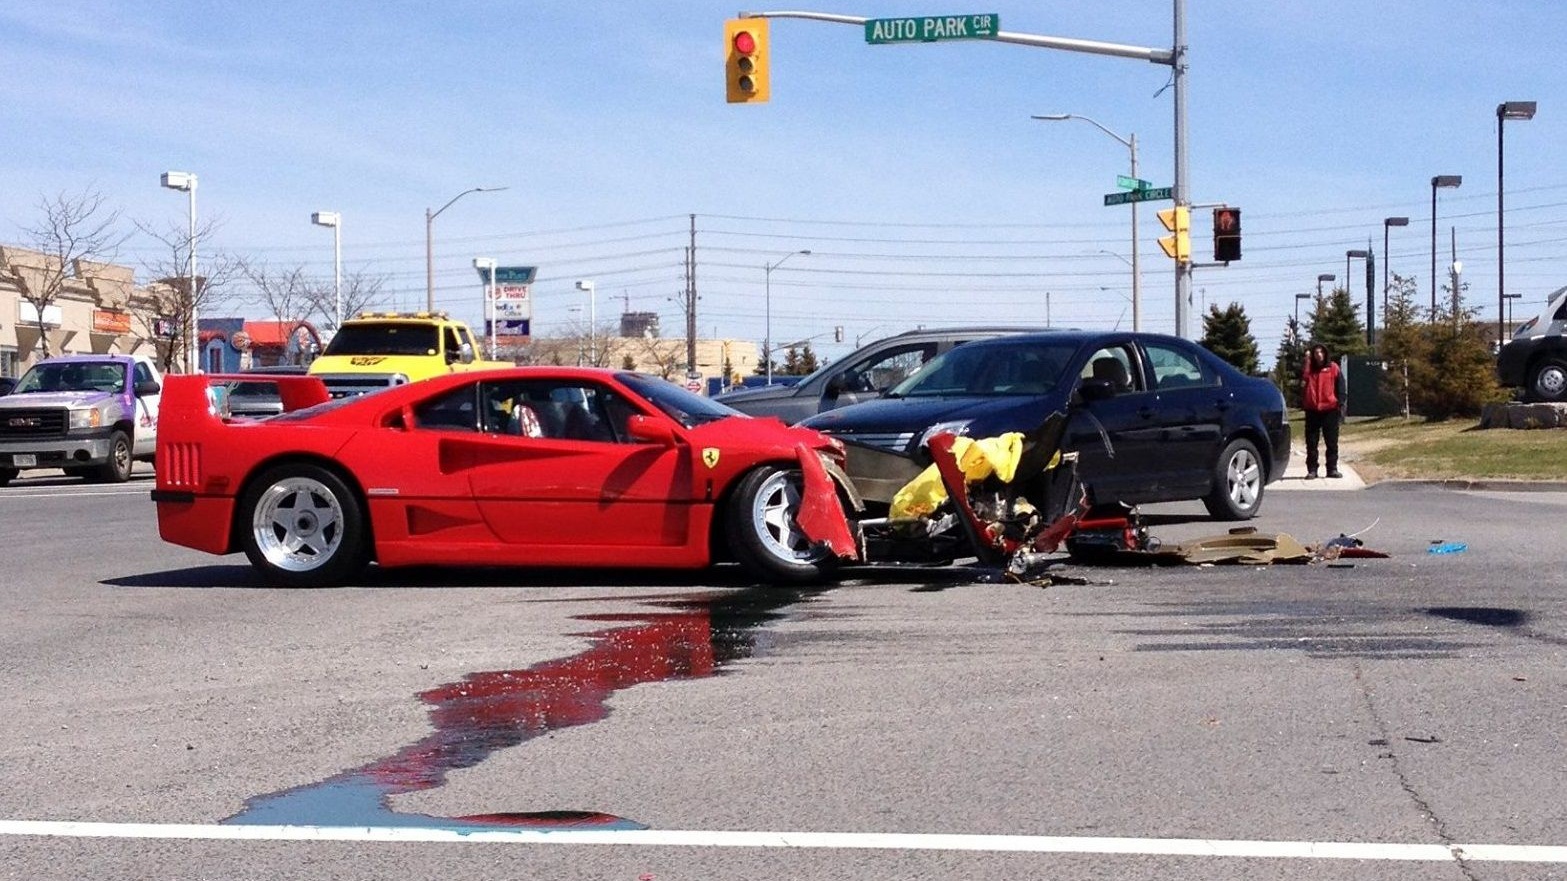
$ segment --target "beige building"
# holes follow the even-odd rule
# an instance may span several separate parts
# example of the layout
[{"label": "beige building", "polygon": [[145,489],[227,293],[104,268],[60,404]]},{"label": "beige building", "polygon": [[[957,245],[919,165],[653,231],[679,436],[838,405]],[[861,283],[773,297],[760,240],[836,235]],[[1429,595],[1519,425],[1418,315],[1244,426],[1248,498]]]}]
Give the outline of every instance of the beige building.
[{"label": "beige building", "polygon": [[146,295],[134,287],[134,272],[130,267],[79,260],[70,267],[59,295],[40,312],[23,294],[24,290],[41,290],[60,264],[44,253],[11,246],[0,246],[0,376],[18,376],[43,356],[46,347],[49,354],[155,354],[151,331],[144,320]]},{"label": "beige building", "polygon": [[[593,365],[617,369],[626,368],[686,383],[686,344],[684,339],[615,336],[594,338],[572,336],[555,338],[535,338],[527,345],[499,353],[503,359],[532,364]],[[696,382],[703,394],[707,392],[710,379],[720,379],[723,387],[753,373],[760,362],[759,348],[754,341],[734,339],[699,339],[696,343]],[[729,377],[723,376],[726,362],[731,373]]]}]

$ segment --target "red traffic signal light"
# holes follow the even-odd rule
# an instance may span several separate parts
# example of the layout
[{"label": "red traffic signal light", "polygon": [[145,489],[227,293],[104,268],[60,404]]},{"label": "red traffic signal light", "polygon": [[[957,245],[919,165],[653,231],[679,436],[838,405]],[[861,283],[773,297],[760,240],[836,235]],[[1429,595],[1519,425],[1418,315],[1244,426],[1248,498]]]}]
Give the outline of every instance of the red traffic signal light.
[{"label": "red traffic signal light", "polygon": [[770,94],[768,71],[768,20],[764,18],[729,19],[725,24],[726,40],[726,100],[730,103],[751,103],[768,101]]},{"label": "red traffic signal light", "polygon": [[1241,212],[1239,208],[1221,207],[1213,210],[1213,258],[1215,262],[1229,262],[1241,259]]}]

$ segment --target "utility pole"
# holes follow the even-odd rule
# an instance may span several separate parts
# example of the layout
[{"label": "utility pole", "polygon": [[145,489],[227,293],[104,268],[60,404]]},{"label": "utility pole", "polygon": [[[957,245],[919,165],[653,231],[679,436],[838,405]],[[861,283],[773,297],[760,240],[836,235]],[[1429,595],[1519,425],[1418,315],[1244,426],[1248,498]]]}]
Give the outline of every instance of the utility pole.
[{"label": "utility pole", "polygon": [[697,311],[696,307],[697,297],[696,274],[696,234],[695,213],[689,215],[690,225],[690,239],[687,275],[686,326],[687,373],[695,372],[696,360]]}]

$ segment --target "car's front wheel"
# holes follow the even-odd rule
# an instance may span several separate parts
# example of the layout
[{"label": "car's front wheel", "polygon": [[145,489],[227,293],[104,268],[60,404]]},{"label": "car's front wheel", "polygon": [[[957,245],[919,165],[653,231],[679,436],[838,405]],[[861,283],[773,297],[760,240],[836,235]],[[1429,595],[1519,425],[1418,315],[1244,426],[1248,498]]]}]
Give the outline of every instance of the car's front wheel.
[{"label": "car's front wheel", "polygon": [[725,527],[730,546],[737,560],[756,577],[766,582],[788,584],[810,583],[821,580],[835,560],[827,548],[811,542],[800,529],[795,520],[801,505],[803,481],[800,470],[765,466],[752,471],[741,480],[728,507]]},{"label": "car's front wheel", "polygon": [[1553,356],[1541,359],[1531,370],[1526,389],[1532,399],[1544,402],[1560,402],[1567,401],[1567,359]]},{"label": "car's front wheel", "polygon": [[91,475],[99,481],[113,483],[124,483],[130,479],[132,467],[132,458],[131,439],[122,431],[115,430],[110,436],[109,441],[108,459],[101,465],[96,467]]},{"label": "car's front wheel", "polygon": [[1211,516],[1219,520],[1243,520],[1255,517],[1259,511],[1262,503],[1265,479],[1264,467],[1254,444],[1244,439],[1237,439],[1227,444],[1216,462],[1213,489],[1203,502]]},{"label": "car's front wheel", "polygon": [[274,466],[251,483],[240,504],[241,545],[250,561],[269,582],[292,587],[324,586],[339,583],[358,573],[365,566],[367,539],[363,510],[354,492],[332,471],[306,462]]}]

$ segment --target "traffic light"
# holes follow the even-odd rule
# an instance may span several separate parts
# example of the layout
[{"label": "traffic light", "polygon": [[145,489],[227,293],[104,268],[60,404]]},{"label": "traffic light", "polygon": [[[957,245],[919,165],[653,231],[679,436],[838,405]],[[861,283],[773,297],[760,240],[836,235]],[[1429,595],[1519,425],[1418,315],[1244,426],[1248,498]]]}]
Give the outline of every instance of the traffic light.
[{"label": "traffic light", "polygon": [[768,35],[768,20],[764,18],[732,19],[725,22],[726,46],[726,98],[728,103],[749,103],[766,102],[770,95],[768,67],[769,58]]},{"label": "traffic light", "polygon": [[1179,206],[1160,210],[1156,214],[1166,230],[1172,231],[1173,235],[1160,238],[1158,242],[1165,254],[1181,263],[1190,263],[1189,207]]},{"label": "traffic light", "polygon": [[1240,208],[1220,207],[1213,210],[1213,258],[1215,262],[1228,262],[1241,259],[1241,239]]}]

